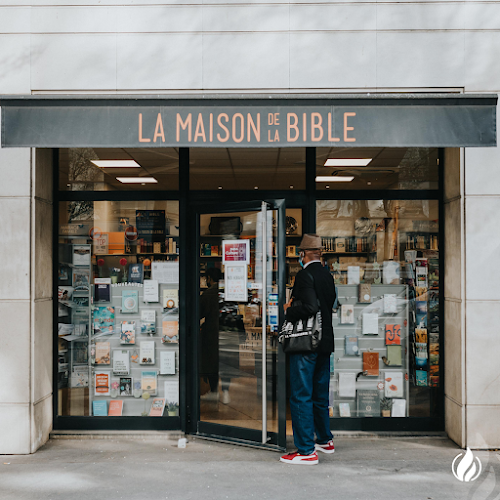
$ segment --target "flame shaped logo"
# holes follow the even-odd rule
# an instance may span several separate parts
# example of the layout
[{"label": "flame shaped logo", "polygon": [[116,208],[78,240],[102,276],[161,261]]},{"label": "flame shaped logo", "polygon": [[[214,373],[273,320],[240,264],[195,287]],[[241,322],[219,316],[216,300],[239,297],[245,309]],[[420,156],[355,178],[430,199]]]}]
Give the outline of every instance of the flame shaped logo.
[{"label": "flame shaped logo", "polygon": [[[462,453],[458,454],[454,459],[452,463],[452,473],[456,479],[462,482],[470,482],[476,480],[480,474],[482,470],[482,466],[481,462],[478,457],[475,457],[469,447],[467,447],[465,455],[462,457]],[[455,464],[460,457],[461,459],[456,468],[455,469]]]}]

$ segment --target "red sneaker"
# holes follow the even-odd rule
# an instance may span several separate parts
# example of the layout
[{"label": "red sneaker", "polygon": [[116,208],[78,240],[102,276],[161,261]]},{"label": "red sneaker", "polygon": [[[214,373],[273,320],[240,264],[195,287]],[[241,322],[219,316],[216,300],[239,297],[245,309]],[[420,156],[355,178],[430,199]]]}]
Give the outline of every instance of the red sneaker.
[{"label": "red sneaker", "polygon": [[318,456],[316,451],[309,455],[302,455],[296,452],[290,454],[284,455],[280,457],[280,461],[291,464],[304,465],[313,465],[318,464]]},{"label": "red sneaker", "polygon": [[315,449],[316,451],[320,451],[327,454],[331,454],[335,452],[335,450],[333,440],[331,440],[325,444],[320,444],[316,443],[315,445]]}]

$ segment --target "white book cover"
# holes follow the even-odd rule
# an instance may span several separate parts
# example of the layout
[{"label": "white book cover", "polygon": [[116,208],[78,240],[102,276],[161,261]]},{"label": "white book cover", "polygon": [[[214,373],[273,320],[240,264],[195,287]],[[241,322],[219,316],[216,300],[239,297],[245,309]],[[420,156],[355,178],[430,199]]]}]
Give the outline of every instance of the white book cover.
[{"label": "white book cover", "polygon": [[385,391],[385,396],[389,398],[402,398],[404,395],[404,381],[403,372],[399,371],[385,371],[384,375],[385,379],[384,383]]},{"label": "white book cover", "polygon": [[339,411],[340,417],[350,417],[351,415],[350,407],[349,403],[339,403]]},{"label": "white book cover", "polygon": [[113,350],[113,373],[117,375],[130,375],[130,354],[128,350]]},{"label": "white book cover", "polygon": [[352,304],[342,304],[341,307],[341,324],[354,324],[354,305]]},{"label": "white book cover", "polygon": [[155,302],[159,302],[159,286],[157,280],[143,280],[143,302],[149,302],[153,303]]},{"label": "white book cover", "polygon": [[396,294],[384,294],[384,313],[396,313],[397,311],[397,298]]},{"label": "white book cover", "polygon": [[375,334],[379,334],[378,327],[378,320],[379,318],[377,313],[363,313],[363,322],[362,331],[363,335]]},{"label": "white book cover", "polygon": [[347,271],[348,286],[349,285],[359,285],[360,283],[360,267],[358,266],[348,266]]},{"label": "white book cover", "polygon": [[173,375],[176,373],[175,358],[175,351],[167,351],[160,351],[160,375]]},{"label": "white book cover", "polygon": [[339,397],[350,398],[355,398],[356,394],[356,374],[351,372],[343,373],[345,372],[339,372]]},{"label": "white book cover", "polygon": [[86,266],[90,265],[91,261],[91,249],[90,245],[73,245],[73,265],[78,266]]},{"label": "white book cover", "polygon": [[393,402],[391,416],[394,417],[405,417],[406,415],[406,399],[394,399]]},{"label": "white book cover", "polygon": [[168,405],[169,404],[179,405],[179,384],[177,379],[172,381],[165,381],[164,383],[165,399]]},{"label": "white book cover", "polygon": [[399,284],[400,272],[400,266],[399,262],[395,261],[383,261],[383,284]]},{"label": "white book cover", "polygon": [[140,364],[155,364],[155,341],[140,341]]}]

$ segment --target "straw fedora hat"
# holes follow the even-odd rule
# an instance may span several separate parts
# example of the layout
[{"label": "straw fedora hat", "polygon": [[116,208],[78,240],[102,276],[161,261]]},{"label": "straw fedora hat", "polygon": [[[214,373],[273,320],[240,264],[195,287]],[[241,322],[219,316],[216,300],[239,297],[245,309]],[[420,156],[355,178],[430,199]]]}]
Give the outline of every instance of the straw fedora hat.
[{"label": "straw fedora hat", "polygon": [[299,246],[299,249],[304,250],[323,249],[324,247],[323,248],[321,237],[315,234],[304,234],[304,235],[301,242]]}]

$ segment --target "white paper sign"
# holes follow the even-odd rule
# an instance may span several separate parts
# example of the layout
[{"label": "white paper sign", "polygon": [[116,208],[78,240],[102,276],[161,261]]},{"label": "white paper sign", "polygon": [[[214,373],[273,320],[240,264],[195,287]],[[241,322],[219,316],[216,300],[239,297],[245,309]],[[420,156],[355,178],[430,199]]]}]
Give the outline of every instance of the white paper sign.
[{"label": "white paper sign", "polygon": [[348,284],[359,285],[360,283],[360,267],[358,266],[348,266],[347,271],[348,280]]},{"label": "white paper sign", "polygon": [[171,284],[175,284],[179,283],[179,262],[158,262],[152,261],[152,279],[158,281],[158,283]]},{"label": "white paper sign", "polygon": [[394,417],[405,417],[406,415],[406,399],[393,399],[392,409],[391,416]]},{"label": "white paper sign", "polygon": [[144,280],[143,287],[143,302],[159,302],[159,288],[157,280]]},{"label": "white paper sign", "polygon": [[173,375],[176,373],[175,366],[175,351],[160,351],[160,374],[165,375]]},{"label": "white paper sign", "polygon": [[165,399],[167,403],[172,403],[178,405],[179,403],[179,396],[178,379],[173,381],[165,381],[164,386],[165,395]]},{"label": "white paper sign", "polygon": [[396,313],[397,311],[397,298],[396,294],[384,294],[384,313]]},{"label": "white paper sign", "polygon": [[234,265],[226,264],[224,272],[225,288],[224,297],[225,301],[248,302],[247,277],[247,265]]}]

